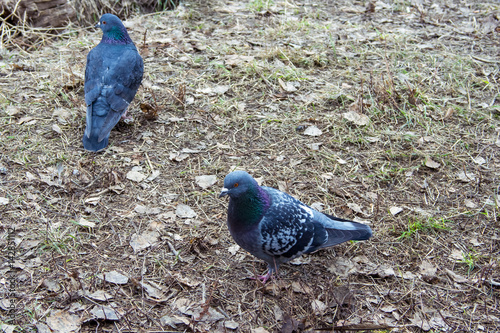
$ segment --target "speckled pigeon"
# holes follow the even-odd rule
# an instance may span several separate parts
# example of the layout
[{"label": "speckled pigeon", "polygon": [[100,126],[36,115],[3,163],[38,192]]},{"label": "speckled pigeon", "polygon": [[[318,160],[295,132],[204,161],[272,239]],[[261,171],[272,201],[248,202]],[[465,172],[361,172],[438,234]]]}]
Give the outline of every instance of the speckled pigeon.
[{"label": "speckled pigeon", "polygon": [[141,83],[143,75],[143,61],[123,24],[118,17],[112,14],[103,14],[97,26],[103,30],[103,36],[100,43],[88,53],[85,75],[85,101],[87,106],[86,127],[83,138],[83,145],[86,150],[95,151],[101,150],[107,146],[111,129],[115,126],[121,117],[126,115],[127,108],[134,97]]},{"label": "speckled pigeon", "polygon": [[233,171],[224,178],[224,187],[219,197],[230,196],[227,223],[231,234],[236,243],[251,254],[267,262],[269,268],[267,274],[258,277],[264,284],[281,265],[305,253],[309,253],[351,240],[367,240],[373,235],[369,226],[359,223],[334,217],[315,210],[289,195],[273,188],[258,185],[255,179],[245,171]]}]

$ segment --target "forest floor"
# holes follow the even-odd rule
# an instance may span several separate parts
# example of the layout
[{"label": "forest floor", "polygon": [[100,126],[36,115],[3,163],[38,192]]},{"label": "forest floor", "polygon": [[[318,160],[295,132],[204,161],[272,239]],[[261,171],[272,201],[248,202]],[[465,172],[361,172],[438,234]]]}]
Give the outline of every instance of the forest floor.
[{"label": "forest floor", "polygon": [[[111,132],[109,147],[99,154],[84,151],[81,141],[86,121],[83,88],[86,54],[101,40],[101,30],[70,27],[58,38],[19,37],[3,43],[0,55],[0,246],[2,250],[0,320],[4,332],[97,332],[311,332],[315,331],[440,332],[500,332],[500,74],[499,1],[490,1],[296,1],[189,1],[175,10],[129,18],[125,23],[145,62],[145,77],[129,112],[134,121],[120,124]],[[374,238],[363,242],[350,242],[306,256],[281,266],[278,277],[265,285],[247,278],[264,272],[267,265],[236,246],[226,227],[227,200],[218,198],[224,176],[236,168],[245,169],[265,185],[275,187],[326,213],[370,224]],[[11,301],[16,310],[7,313]]]}]

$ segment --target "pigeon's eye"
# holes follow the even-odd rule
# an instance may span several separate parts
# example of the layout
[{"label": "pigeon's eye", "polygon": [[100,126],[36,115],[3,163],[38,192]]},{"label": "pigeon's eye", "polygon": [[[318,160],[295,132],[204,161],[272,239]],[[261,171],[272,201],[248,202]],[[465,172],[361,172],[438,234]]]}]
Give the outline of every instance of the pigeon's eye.
[{"label": "pigeon's eye", "polygon": [[106,21],[103,21],[102,24],[106,24]]},{"label": "pigeon's eye", "polygon": [[235,188],[239,186],[238,182],[237,184],[236,182],[234,185]]}]

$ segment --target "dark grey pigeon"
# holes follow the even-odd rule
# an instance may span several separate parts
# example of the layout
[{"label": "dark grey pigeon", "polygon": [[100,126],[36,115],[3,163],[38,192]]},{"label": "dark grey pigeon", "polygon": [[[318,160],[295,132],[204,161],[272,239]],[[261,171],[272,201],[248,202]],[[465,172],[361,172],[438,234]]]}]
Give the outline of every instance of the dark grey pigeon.
[{"label": "dark grey pigeon", "polygon": [[230,196],[227,223],[231,234],[236,243],[251,254],[267,262],[269,268],[267,274],[257,277],[264,283],[276,272],[281,264],[289,261],[303,254],[312,252],[351,240],[367,240],[373,235],[369,226],[359,223],[334,217],[315,210],[289,195],[278,190],[269,187],[259,186],[255,179],[245,171],[234,171],[226,176],[224,180],[224,187],[219,197],[226,195]]},{"label": "dark grey pigeon", "polygon": [[95,151],[101,150],[107,146],[110,132],[122,116],[125,117],[127,109],[134,97],[141,83],[143,75],[143,61],[123,24],[118,17],[112,14],[103,14],[97,26],[103,30],[103,36],[101,42],[88,53],[85,75],[85,101],[87,106],[86,127],[83,138],[83,145],[86,150]]}]

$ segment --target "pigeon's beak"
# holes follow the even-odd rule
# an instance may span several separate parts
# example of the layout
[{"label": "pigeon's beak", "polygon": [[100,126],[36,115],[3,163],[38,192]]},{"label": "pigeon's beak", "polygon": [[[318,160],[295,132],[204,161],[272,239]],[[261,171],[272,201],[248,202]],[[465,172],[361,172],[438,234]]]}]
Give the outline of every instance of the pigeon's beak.
[{"label": "pigeon's beak", "polygon": [[98,23],[93,27],[96,28],[100,28],[100,23]]},{"label": "pigeon's beak", "polygon": [[221,191],[220,196],[219,194],[219,198],[223,197],[227,195],[228,195],[228,191],[230,191],[226,188],[223,188]]}]

